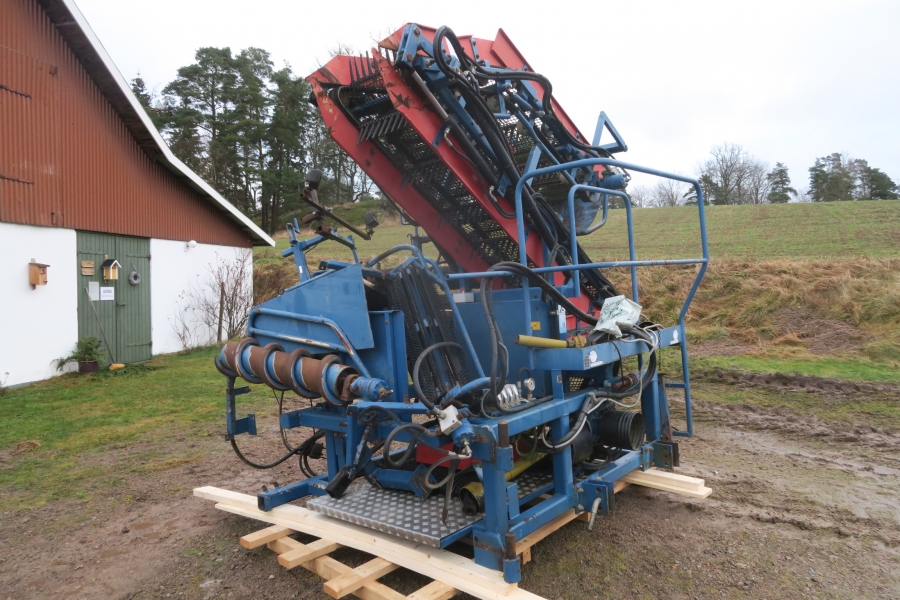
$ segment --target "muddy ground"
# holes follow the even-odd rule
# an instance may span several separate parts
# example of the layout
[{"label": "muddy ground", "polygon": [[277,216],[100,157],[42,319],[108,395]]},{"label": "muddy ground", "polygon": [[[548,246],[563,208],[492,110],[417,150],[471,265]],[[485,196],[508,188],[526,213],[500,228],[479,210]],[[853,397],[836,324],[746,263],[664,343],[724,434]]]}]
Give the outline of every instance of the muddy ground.
[{"label": "muddy ground", "polygon": [[[704,478],[715,492],[707,500],[692,500],[633,486],[618,494],[615,512],[599,519],[592,533],[577,520],[533,548],[533,561],[524,567],[523,588],[550,598],[899,598],[900,586],[900,435],[864,424],[834,425],[796,416],[784,409],[766,411],[750,406],[719,404],[703,398],[710,386],[747,384],[714,374],[696,385],[696,437],[682,442],[682,473]],[[284,570],[266,547],[248,551],[238,546],[238,537],[262,527],[259,523],[214,510],[212,503],[191,497],[194,486],[215,485],[249,493],[297,478],[296,466],[261,472],[243,466],[220,437],[195,442],[208,459],[128,481],[111,496],[52,504],[31,511],[0,515],[0,599],[59,598],[187,598],[196,599],[325,598],[321,579],[302,569]],[[408,593],[427,581],[401,569],[382,580]],[[344,549],[333,556],[352,564],[361,564],[366,556]],[[101,460],[116,461],[135,449],[123,448],[107,452]],[[779,385],[779,381],[753,381],[757,385]],[[831,395],[814,388],[808,393]]]}]

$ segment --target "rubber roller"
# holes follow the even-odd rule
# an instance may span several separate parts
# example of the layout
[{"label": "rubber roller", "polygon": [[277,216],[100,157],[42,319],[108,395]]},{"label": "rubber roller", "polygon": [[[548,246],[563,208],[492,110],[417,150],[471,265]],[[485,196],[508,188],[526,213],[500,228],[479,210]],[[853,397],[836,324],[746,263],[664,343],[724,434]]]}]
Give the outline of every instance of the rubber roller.
[{"label": "rubber roller", "polygon": [[227,377],[239,377],[253,384],[265,384],[278,391],[293,391],[301,397],[312,399],[322,397],[332,405],[341,406],[348,404],[356,397],[379,401],[391,393],[382,380],[360,377],[356,369],[341,364],[338,355],[328,355],[320,359],[314,358],[304,349],[296,349],[288,354],[280,344],[272,343],[261,348],[254,338],[245,338],[239,341],[227,343],[215,360],[216,368]]}]

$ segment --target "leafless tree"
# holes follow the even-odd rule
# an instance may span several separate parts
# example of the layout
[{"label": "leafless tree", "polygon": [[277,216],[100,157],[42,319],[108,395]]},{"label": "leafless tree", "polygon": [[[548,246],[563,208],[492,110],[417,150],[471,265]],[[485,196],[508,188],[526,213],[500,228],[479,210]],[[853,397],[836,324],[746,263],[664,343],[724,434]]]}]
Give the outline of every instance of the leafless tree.
[{"label": "leafless tree", "polygon": [[250,310],[253,306],[252,251],[248,249],[234,249],[234,256],[222,256],[217,252],[215,262],[208,265],[205,280],[198,283],[190,282],[180,296],[174,317],[169,319],[178,338],[186,349],[217,342],[220,319],[223,339],[229,339],[242,335],[245,331]]},{"label": "leafless tree", "polygon": [[715,147],[711,151],[712,158],[699,166],[698,173],[706,195],[711,204],[723,205],[730,204],[757,204],[765,201],[769,186],[765,176],[769,173],[768,165],[746,152],[740,145],[726,143]]},{"label": "leafless tree", "polygon": [[813,202],[810,192],[808,188],[803,188],[798,191],[796,198],[796,202],[801,203],[809,203]]},{"label": "leafless tree", "polygon": [[669,179],[661,179],[653,189],[650,198],[650,205],[657,207],[673,207],[683,203],[687,187],[683,182]]},{"label": "leafless tree", "polygon": [[639,185],[629,186],[627,190],[626,190],[631,200],[633,208],[644,208],[650,206],[653,194],[652,190],[645,185]]},{"label": "leafless tree", "polygon": [[768,176],[769,172],[769,166],[767,163],[753,159],[746,165],[746,192],[745,196],[749,204],[762,204],[767,202],[768,197],[771,186],[771,182]]}]

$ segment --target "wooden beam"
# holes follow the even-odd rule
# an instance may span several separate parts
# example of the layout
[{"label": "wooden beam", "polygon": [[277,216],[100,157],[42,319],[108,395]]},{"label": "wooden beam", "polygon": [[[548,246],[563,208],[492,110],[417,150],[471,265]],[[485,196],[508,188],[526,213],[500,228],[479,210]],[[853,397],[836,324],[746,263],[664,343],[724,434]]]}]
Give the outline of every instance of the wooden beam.
[{"label": "wooden beam", "polygon": [[[350,567],[329,556],[322,556],[300,566],[327,580],[331,580],[353,570]],[[362,600],[403,600],[407,597],[378,582],[372,582],[356,590],[353,594]],[[282,538],[269,544],[269,548],[278,553],[283,553],[295,549],[294,545],[285,542],[300,543],[288,538]]]},{"label": "wooden beam", "polygon": [[[516,554],[520,554],[549,535],[567,524],[578,517],[573,508],[551,521],[536,531],[525,536],[516,543]],[[589,514],[584,511],[582,514]]]},{"label": "wooden beam", "polygon": [[421,588],[410,595],[406,596],[406,600],[447,600],[459,594],[460,592],[444,583],[437,581],[433,582]]},{"label": "wooden beam", "polygon": [[479,598],[494,600],[501,598],[540,600],[540,596],[530,593],[504,581],[502,573],[476,564],[470,559],[442,550],[334,519],[295,505],[283,505],[266,512],[258,510],[256,503],[256,497],[211,487],[194,489],[195,496],[216,501],[218,509],[286,527],[364,551],[435,580],[441,581],[461,591]]},{"label": "wooden beam", "polygon": [[520,557],[521,567],[531,561],[532,557],[531,552],[531,545],[521,552]]},{"label": "wooden beam", "polygon": [[324,588],[325,592],[334,598],[341,598],[368,583],[374,582],[381,577],[397,569],[397,565],[382,558],[377,557],[364,564],[325,583]]},{"label": "wooden beam", "polygon": [[240,538],[240,543],[244,548],[251,549],[264,545],[279,538],[287,536],[294,532],[293,530],[276,525],[274,525],[253,533],[244,536]]},{"label": "wooden beam", "polygon": [[294,568],[321,556],[328,554],[340,548],[340,544],[335,543],[328,540],[321,539],[306,545],[296,542],[301,546],[285,553],[279,554],[278,559],[279,564],[288,569]]},{"label": "wooden beam", "polygon": [[705,487],[704,480],[683,475],[653,469],[644,472],[637,470],[625,475],[622,480],[632,484],[639,485],[690,497],[702,499],[708,497],[712,492],[711,488]]}]

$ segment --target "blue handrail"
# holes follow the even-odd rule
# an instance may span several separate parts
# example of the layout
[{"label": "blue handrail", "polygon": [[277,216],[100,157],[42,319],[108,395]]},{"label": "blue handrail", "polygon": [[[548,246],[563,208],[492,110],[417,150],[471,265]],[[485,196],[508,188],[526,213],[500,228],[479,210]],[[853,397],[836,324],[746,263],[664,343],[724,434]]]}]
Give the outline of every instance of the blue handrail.
[{"label": "blue handrail", "polygon": [[[526,182],[536,177],[570,169],[591,167],[599,165],[611,166],[691,184],[696,192],[701,239],[702,259],[686,259],[682,261],[637,261],[635,256],[630,198],[625,193],[599,188],[593,188],[603,193],[621,196],[625,201],[629,232],[629,247],[630,261],[608,266],[629,266],[632,270],[632,290],[634,299],[637,300],[637,286],[636,267],[651,264],[701,264],[698,272],[679,314],[679,325],[682,331],[681,351],[685,396],[687,432],[675,431],[676,435],[693,436],[692,404],[687,359],[687,342],[684,335],[686,314],[708,267],[709,255],[703,193],[700,183],[696,179],[607,158],[589,158],[527,171],[522,176],[515,187],[515,205],[520,255],[520,263],[527,266],[527,254],[525,242],[525,224],[522,197],[522,192]],[[588,265],[577,265],[577,251],[572,253],[575,264],[567,267],[548,267],[540,270],[544,272],[559,272],[571,270],[577,271],[588,268],[596,268],[605,263],[592,263]],[[530,305],[528,301],[528,283],[524,278],[522,283],[524,298],[526,331],[530,331],[531,316]],[[569,199],[570,228],[574,231],[574,191],[570,190]]]}]

